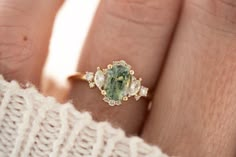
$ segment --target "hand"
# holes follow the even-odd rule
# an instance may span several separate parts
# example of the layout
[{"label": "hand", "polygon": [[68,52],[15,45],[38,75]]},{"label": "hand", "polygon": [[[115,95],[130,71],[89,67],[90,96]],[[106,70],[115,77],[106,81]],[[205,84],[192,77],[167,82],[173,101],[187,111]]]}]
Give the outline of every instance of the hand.
[{"label": "hand", "polygon": [[[232,0],[132,0],[102,0],[99,6],[82,52],[78,67],[78,71],[93,71],[98,66],[104,67],[113,60],[124,60],[131,65],[135,71],[136,75],[143,78],[143,84],[155,91],[150,112],[147,108],[149,102],[144,99],[137,101],[131,99],[118,107],[111,107],[104,103],[98,90],[90,90],[87,83],[74,83],[67,99],[72,99],[77,109],[90,111],[96,120],[108,120],[115,126],[121,127],[129,134],[138,134],[148,142],[159,145],[167,154],[185,157],[234,157],[236,152],[236,145],[235,141],[236,135],[236,97],[236,51],[236,2]],[[8,79],[15,79],[22,82],[29,81],[39,86],[42,68],[46,57],[53,21],[58,9],[62,4],[61,0],[54,1],[10,0],[1,2],[0,9],[1,14],[0,23],[0,72]]]}]

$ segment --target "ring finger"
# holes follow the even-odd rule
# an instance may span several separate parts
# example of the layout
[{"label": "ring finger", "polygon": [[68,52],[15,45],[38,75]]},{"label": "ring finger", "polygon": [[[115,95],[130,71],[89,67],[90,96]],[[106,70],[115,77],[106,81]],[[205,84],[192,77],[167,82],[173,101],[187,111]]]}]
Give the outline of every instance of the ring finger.
[{"label": "ring finger", "polygon": [[[79,71],[95,71],[97,66],[104,67],[113,61],[120,60],[124,60],[131,65],[135,72],[135,76],[143,78],[142,84],[152,89],[154,86],[159,74],[160,68],[172,34],[178,14],[179,6],[180,1],[172,0],[152,0],[148,1],[144,0],[133,0],[129,1],[123,0],[119,1],[111,0],[102,0],[99,6],[81,56],[78,68]],[[70,93],[70,97],[78,109],[91,111],[95,120],[107,120],[114,123],[114,125],[122,128],[129,133],[137,133],[142,125],[147,109],[148,101],[140,99],[137,103],[133,98],[118,107],[111,107],[104,102],[100,93],[98,90],[92,90],[88,88],[88,84],[79,82],[80,83],[73,83],[72,89]]]}]

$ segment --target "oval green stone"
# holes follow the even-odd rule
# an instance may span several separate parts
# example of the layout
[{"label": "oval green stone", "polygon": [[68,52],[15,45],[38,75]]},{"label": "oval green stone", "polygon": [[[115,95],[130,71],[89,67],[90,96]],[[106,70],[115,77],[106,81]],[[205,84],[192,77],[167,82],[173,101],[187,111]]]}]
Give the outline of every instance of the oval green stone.
[{"label": "oval green stone", "polygon": [[127,90],[131,81],[131,77],[130,70],[128,67],[121,65],[113,65],[112,68],[107,70],[106,78],[104,86],[104,90],[106,91],[106,97],[110,99],[111,100],[119,101],[123,99],[123,97],[127,94]]}]

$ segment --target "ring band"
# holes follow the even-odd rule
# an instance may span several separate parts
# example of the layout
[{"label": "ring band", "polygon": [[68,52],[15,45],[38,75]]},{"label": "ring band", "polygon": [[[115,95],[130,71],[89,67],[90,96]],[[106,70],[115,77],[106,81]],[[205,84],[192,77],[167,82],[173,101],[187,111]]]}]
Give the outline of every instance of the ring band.
[{"label": "ring band", "polygon": [[102,69],[98,66],[97,69],[96,73],[92,72],[88,72],[84,73],[78,72],[73,75],[69,76],[68,79],[70,81],[79,80],[86,81],[89,83],[89,87],[92,88],[96,87],[100,90],[102,95],[104,96],[103,100],[109,104],[110,106],[119,105],[120,105],[122,100],[127,101],[129,97],[135,96],[133,97],[137,100],[138,100],[142,97],[150,98],[150,94],[148,94],[148,88],[144,86],[141,85],[142,78],[137,79],[134,75],[134,71],[132,70],[130,65],[128,65],[125,61],[121,60],[122,61],[113,61],[113,64],[109,64],[106,69]]}]

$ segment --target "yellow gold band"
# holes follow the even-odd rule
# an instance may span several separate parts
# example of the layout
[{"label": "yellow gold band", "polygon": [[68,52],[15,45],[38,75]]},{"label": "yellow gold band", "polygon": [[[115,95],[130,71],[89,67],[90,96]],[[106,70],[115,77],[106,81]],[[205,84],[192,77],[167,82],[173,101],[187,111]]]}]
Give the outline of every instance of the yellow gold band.
[{"label": "yellow gold band", "polygon": [[86,77],[85,73],[78,72],[74,74],[69,76],[68,79],[70,81],[80,80],[87,81],[86,78]]}]

